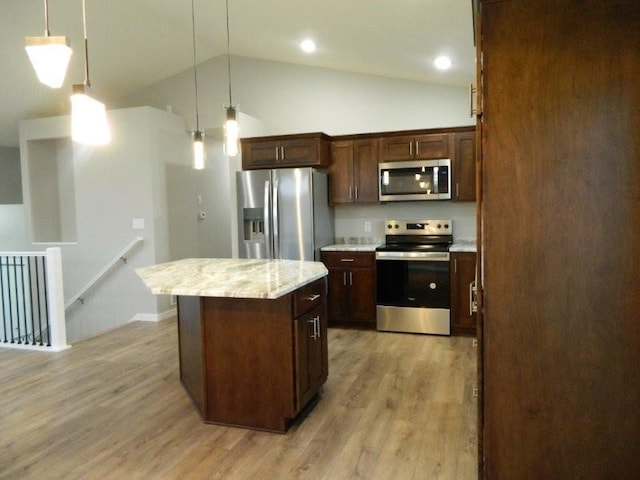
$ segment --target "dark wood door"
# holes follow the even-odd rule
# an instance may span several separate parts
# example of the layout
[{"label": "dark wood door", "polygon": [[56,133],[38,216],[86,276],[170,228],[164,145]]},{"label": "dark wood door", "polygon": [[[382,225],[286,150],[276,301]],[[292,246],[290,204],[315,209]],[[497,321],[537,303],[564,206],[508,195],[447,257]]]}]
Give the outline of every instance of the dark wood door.
[{"label": "dark wood door", "polygon": [[449,140],[449,134],[445,133],[441,134],[433,134],[417,135],[414,140],[414,155],[416,159],[441,159],[450,157]]},{"label": "dark wood door", "polygon": [[296,405],[299,410],[311,399],[327,379],[328,369],[328,364],[326,344],[326,308],[324,304],[294,320],[296,367]]},{"label": "dark wood door", "polygon": [[330,268],[328,270],[328,299],[327,297],[329,323],[333,325],[348,321],[349,298],[348,277],[348,270],[341,268]]},{"label": "dark wood door", "polygon": [[377,142],[375,139],[355,140],[353,147],[353,175],[355,180],[356,190],[355,195],[357,203],[378,203],[378,159]]},{"label": "dark wood door", "polygon": [[350,303],[349,313],[351,321],[375,326],[376,320],[375,289],[375,276],[374,269],[370,268],[356,268],[349,270],[348,275],[350,294],[349,293]]},{"label": "dark wood door", "polygon": [[475,146],[476,142],[476,135],[475,130],[467,132],[457,132],[451,135],[453,146],[452,164],[453,190],[452,201],[476,201],[476,150]]},{"label": "dark wood door", "polygon": [[242,159],[243,169],[260,168],[269,168],[274,166],[277,162],[276,157],[277,154],[279,158],[279,149],[280,143],[276,141],[266,141],[260,142],[242,143]]},{"label": "dark wood door", "polygon": [[329,180],[330,184],[330,204],[339,204],[352,203],[354,199],[353,141],[347,140],[342,141],[335,141],[331,143],[331,160],[329,172],[330,174]]},{"label": "dark wood door", "polygon": [[455,252],[451,254],[451,261],[452,265],[450,270],[451,274],[451,321],[453,334],[460,335],[476,335],[476,317],[475,312],[472,312],[470,306],[470,285],[475,280],[476,258],[476,254],[472,252]]},{"label": "dark wood door", "polygon": [[278,161],[278,164],[283,167],[290,166],[314,166],[318,164],[318,156],[319,152],[318,145],[318,141],[313,139],[293,139],[291,140],[282,140],[280,144],[280,153]]},{"label": "dark wood door", "polygon": [[525,0],[482,3],[483,88],[482,97],[482,168],[483,299],[484,479],[636,479],[640,469],[640,204],[640,4],[637,0]]},{"label": "dark wood door", "polygon": [[414,156],[414,136],[404,136],[400,135],[398,136],[381,137],[379,144],[379,160],[382,162],[411,160]]}]

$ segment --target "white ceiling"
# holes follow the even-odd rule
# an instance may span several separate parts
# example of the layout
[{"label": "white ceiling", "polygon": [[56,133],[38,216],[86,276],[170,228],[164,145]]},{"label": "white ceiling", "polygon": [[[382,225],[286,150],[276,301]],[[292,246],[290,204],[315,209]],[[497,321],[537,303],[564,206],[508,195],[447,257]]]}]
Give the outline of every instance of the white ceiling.
[{"label": "white ceiling", "polygon": [[[475,73],[471,0],[229,0],[231,54],[411,80],[463,86],[473,81]],[[94,89],[106,103],[129,94],[193,66],[192,45],[191,0],[86,0],[88,25],[90,79]],[[24,37],[44,35],[44,2],[40,0],[0,0],[0,58],[2,62],[0,77],[0,146],[16,146],[18,142],[18,122],[22,119],[69,113],[68,97],[72,84],[83,82],[82,0],[50,0],[49,5],[49,26],[51,35],[67,35],[74,52],[65,84],[59,91],[52,90],[38,83],[24,50]],[[196,16],[197,63],[227,52],[225,0],[194,0]],[[440,54],[450,55],[454,66],[447,72],[435,71],[432,60]],[[314,38],[319,48],[313,55],[303,54],[296,44],[306,37]]]}]

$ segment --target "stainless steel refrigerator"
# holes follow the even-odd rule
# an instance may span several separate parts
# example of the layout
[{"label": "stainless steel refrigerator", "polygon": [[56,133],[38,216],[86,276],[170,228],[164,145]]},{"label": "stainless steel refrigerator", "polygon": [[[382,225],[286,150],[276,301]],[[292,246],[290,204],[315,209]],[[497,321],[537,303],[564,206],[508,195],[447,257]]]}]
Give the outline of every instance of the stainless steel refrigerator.
[{"label": "stainless steel refrigerator", "polygon": [[328,201],[328,181],[327,174],[311,168],[287,168],[282,169],[241,171],[236,174],[238,206],[238,249],[240,258],[285,259],[312,261],[320,259],[320,247],[334,243],[334,231],[333,212]]}]

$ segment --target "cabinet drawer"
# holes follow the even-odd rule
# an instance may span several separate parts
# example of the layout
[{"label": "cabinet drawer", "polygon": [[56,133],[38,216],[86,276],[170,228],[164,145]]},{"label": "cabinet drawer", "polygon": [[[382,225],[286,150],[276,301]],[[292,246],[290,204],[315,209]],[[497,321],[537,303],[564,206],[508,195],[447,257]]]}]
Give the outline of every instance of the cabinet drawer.
[{"label": "cabinet drawer", "polygon": [[373,268],[375,264],[375,254],[372,252],[357,252],[338,251],[334,252],[322,252],[321,256],[324,264],[329,268],[342,267],[342,268],[359,267],[369,267]]},{"label": "cabinet drawer", "polygon": [[326,277],[325,277],[300,288],[293,295],[293,313],[295,318],[299,317],[314,308],[324,303],[326,298]]}]

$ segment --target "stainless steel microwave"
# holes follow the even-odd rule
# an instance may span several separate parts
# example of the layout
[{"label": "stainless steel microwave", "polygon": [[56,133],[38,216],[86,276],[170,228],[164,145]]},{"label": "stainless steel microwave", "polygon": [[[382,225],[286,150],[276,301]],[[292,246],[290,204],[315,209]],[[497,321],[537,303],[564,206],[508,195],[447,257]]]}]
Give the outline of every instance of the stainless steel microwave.
[{"label": "stainless steel microwave", "polygon": [[435,159],[433,160],[420,160],[382,163],[378,164],[379,176],[379,198],[380,202],[399,201],[432,200],[444,200],[451,199],[451,159]]}]

